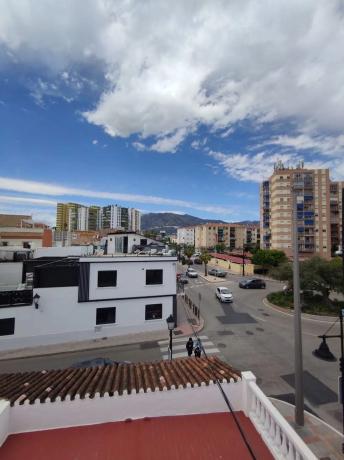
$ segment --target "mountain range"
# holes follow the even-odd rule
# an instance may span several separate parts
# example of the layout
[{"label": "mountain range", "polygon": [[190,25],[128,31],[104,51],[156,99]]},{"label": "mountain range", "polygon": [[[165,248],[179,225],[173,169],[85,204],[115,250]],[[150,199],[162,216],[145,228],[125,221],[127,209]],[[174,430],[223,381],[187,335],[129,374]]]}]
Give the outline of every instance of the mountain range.
[{"label": "mountain range", "polygon": [[[168,234],[175,234],[178,227],[190,226],[200,224],[211,222],[218,223],[228,223],[222,220],[216,220],[204,219],[194,216],[187,214],[177,214],[169,212],[164,213],[151,213],[143,214],[141,220],[141,227],[143,231],[149,230],[160,231],[164,231]],[[252,224],[257,224],[257,221],[244,221],[239,223]]]}]

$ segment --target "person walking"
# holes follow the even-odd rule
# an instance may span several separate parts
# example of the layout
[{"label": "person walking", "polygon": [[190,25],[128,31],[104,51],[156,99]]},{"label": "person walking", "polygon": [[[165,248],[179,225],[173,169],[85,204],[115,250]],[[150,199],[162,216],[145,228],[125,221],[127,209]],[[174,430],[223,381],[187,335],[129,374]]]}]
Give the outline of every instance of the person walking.
[{"label": "person walking", "polygon": [[193,351],[194,345],[193,339],[190,337],[187,342],[186,345],[187,352],[189,357],[191,356]]},{"label": "person walking", "polygon": [[194,353],[196,358],[200,358],[201,356],[201,350],[199,346],[197,346],[194,351]]}]

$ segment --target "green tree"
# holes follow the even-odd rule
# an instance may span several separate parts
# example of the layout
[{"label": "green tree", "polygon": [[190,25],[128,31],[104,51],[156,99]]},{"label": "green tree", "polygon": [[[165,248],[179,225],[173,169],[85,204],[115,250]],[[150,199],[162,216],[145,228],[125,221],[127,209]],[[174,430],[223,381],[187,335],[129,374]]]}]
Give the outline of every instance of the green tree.
[{"label": "green tree", "polygon": [[190,259],[194,253],[194,246],[189,245],[185,245],[184,248],[184,253],[187,258],[190,263]]},{"label": "green tree", "polygon": [[225,251],[226,247],[227,246],[223,243],[219,243],[215,245],[216,252],[221,253],[223,253]]},{"label": "green tree", "polygon": [[339,257],[329,261],[317,256],[304,261],[300,265],[300,286],[303,291],[312,291],[320,292],[327,305],[331,303],[330,297],[331,291],[339,292],[343,292],[341,266],[341,262]]},{"label": "green tree", "polygon": [[288,261],[284,261],[286,262],[282,262],[279,266],[274,267],[269,271],[269,275],[274,279],[281,281],[283,281],[287,283],[289,289],[291,289],[292,288],[293,276],[292,264]]},{"label": "green tree", "polygon": [[204,263],[205,272],[205,276],[207,276],[207,266],[212,257],[206,250],[202,250],[200,257],[199,257],[202,262],[203,263]]},{"label": "green tree", "polygon": [[263,249],[259,249],[253,254],[252,259],[253,264],[262,266],[266,271],[272,267],[276,267],[283,262],[284,262],[288,259],[283,251],[275,250]]}]

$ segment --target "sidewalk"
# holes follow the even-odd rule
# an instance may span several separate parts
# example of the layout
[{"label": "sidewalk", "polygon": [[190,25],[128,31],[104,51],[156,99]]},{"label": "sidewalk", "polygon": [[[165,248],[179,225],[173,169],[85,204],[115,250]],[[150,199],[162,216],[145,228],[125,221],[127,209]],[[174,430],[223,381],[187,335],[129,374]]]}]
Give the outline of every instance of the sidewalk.
[{"label": "sidewalk", "polygon": [[294,422],[294,405],[288,403],[271,397],[270,400],[292,427],[309,447],[318,459],[337,460],[343,459],[342,449],[343,435],[326,423],[317,417],[305,411],[305,425],[302,427],[298,427]]},{"label": "sidewalk", "polygon": [[[38,346],[0,352],[0,360],[21,359],[19,358],[33,357],[82,351],[86,351],[131,344],[157,341],[166,339],[167,329],[167,325],[165,329],[157,331],[110,337],[106,337],[74,342],[68,342],[57,344]],[[177,294],[177,314],[178,318],[177,327],[174,331],[174,336],[189,336],[193,334],[193,330],[186,314],[185,308],[187,308],[181,295]],[[204,320],[200,317],[200,326],[197,321],[192,321],[194,327],[197,332],[201,330],[204,325]],[[195,318],[190,310],[189,317]]]}]

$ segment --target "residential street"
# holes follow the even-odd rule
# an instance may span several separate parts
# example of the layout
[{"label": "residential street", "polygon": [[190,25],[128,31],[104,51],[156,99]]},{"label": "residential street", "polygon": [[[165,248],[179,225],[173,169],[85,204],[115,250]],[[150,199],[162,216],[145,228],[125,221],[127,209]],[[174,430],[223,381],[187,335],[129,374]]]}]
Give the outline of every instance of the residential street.
[{"label": "residential street", "polygon": [[[240,370],[250,370],[257,376],[258,382],[265,394],[293,402],[293,364],[294,360],[293,341],[293,317],[264,305],[263,300],[267,293],[280,288],[279,282],[267,281],[267,290],[245,290],[238,287],[239,276],[228,274],[226,279],[213,282],[207,281],[200,277],[196,279],[189,279],[189,283],[185,287],[185,292],[196,304],[201,306],[201,314],[205,320],[205,327],[200,334],[206,351],[211,354],[218,354],[234,367]],[[321,344],[317,336],[325,332],[331,324],[324,320],[303,319],[303,347],[306,406],[340,431],[341,427],[340,417],[341,408],[337,401],[338,362],[330,363],[319,360],[312,355],[312,351]],[[167,358],[168,335],[166,330],[166,340],[158,342],[154,341],[145,343],[102,348],[97,350],[4,361],[0,362],[1,372],[23,371],[66,367],[78,362],[99,357],[112,359],[118,361],[146,361]],[[215,297],[216,286],[226,286],[232,291],[234,298],[233,304],[221,304]],[[175,336],[174,341],[174,357],[186,355],[185,348],[186,338]],[[339,341],[335,340],[330,345],[335,355],[339,357]],[[339,329],[337,323],[330,333],[337,333]],[[184,308],[182,301],[179,297],[179,310]],[[201,267],[194,266],[198,271],[203,273]]]}]

